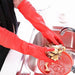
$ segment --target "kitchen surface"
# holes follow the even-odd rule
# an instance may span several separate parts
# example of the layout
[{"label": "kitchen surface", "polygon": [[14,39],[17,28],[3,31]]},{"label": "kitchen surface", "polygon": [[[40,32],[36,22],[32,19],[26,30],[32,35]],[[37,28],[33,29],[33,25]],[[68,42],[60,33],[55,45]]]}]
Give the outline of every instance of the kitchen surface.
[{"label": "kitchen surface", "polygon": [[[74,0],[43,0],[45,1],[41,0],[27,0],[31,2],[31,3],[35,8],[40,15],[42,15],[42,16],[44,19],[47,26],[51,29],[55,31],[60,31],[60,29],[57,29],[60,27],[69,27],[74,29],[75,27],[75,7]],[[38,68],[36,65],[37,65],[37,59],[36,59],[33,57],[28,55],[24,55],[16,51],[11,49],[5,61],[1,71],[0,74],[1,75],[16,75],[17,72],[21,70],[21,66],[22,68],[22,71],[21,72],[26,74],[22,74],[24,75],[38,75],[39,72],[41,74],[39,75],[44,75]],[[15,10],[18,21],[19,23],[20,21],[20,25],[18,29],[18,34],[17,32],[18,37],[27,42],[33,43],[36,35],[40,32],[38,31],[32,26],[30,22],[26,20],[20,12],[15,8],[14,10]],[[70,47],[72,47],[74,43],[73,43],[75,40],[73,40],[74,38],[74,32],[72,32],[71,38],[72,38],[70,43],[71,43]],[[75,52],[67,52],[72,55],[74,64],[73,66],[75,66]],[[71,72],[74,70],[75,70],[75,67],[71,69],[73,70],[68,74],[66,75],[75,75],[75,73]],[[66,31],[63,35],[65,35],[63,36],[67,35]],[[52,28],[54,27],[58,27],[58,28]],[[28,66],[29,63],[31,67]],[[22,62],[23,64],[23,68],[22,66]],[[32,64],[30,63],[34,63],[34,65]],[[67,29],[70,30],[71,32],[71,29]],[[30,61],[29,59],[30,57]],[[34,69],[36,70],[33,70]]]}]

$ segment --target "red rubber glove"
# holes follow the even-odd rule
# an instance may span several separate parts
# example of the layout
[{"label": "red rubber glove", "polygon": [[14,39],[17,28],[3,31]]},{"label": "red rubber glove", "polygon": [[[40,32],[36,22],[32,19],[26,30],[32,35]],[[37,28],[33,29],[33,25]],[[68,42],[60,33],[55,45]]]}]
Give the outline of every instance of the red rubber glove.
[{"label": "red rubber glove", "polygon": [[0,45],[4,46],[4,47],[13,49],[24,54],[26,54],[34,56],[36,58],[50,62],[48,61],[54,61],[50,59],[46,56],[45,52],[48,51],[53,51],[54,49],[55,48],[51,48],[51,49],[46,47],[42,47],[32,44],[26,42],[20,39],[19,39],[17,35],[9,31],[4,28],[0,27]]},{"label": "red rubber glove", "polygon": [[48,41],[53,42],[53,43],[58,45],[59,44],[63,44],[62,40],[56,35],[58,34],[56,34],[51,30],[47,27],[46,26],[44,21],[42,17],[43,16],[41,16],[37,13],[35,9],[27,0],[23,0],[19,5],[17,8],[19,9],[19,10],[27,20],[29,20],[35,28],[41,32],[46,39],[48,39]]}]

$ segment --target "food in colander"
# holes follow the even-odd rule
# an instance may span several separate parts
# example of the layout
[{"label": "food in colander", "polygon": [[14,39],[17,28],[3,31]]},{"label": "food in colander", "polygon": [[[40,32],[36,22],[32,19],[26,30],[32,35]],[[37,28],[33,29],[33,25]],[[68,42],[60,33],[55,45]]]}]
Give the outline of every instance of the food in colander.
[{"label": "food in colander", "polygon": [[46,46],[51,48],[52,46],[55,50],[54,51],[50,51],[46,52],[46,55],[51,59],[55,61],[58,60],[62,52],[66,50],[66,48],[64,46],[60,45],[53,45],[47,44]]},{"label": "food in colander", "polygon": [[45,68],[45,72],[49,73],[50,71],[48,67],[48,62],[46,62],[44,66]]}]

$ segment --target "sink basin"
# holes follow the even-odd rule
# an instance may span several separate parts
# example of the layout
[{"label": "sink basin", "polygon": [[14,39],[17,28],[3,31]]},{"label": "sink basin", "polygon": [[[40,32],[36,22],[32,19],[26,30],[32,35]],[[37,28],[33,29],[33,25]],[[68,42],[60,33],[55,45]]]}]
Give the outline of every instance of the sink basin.
[{"label": "sink basin", "polygon": [[[60,30],[64,27],[54,27],[53,31],[58,34],[63,41],[65,46],[67,49],[67,53],[69,53],[72,57],[74,61],[74,64],[71,71],[74,73],[75,73],[75,45],[74,47],[75,43],[74,40],[75,42],[75,33],[70,31],[66,31],[63,35],[60,35]],[[46,75],[42,73],[39,69],[37,65],[37,60],[39,60],[33,57],[34,56],[29,56],[26,64],[31,72],[35,73],[30,75]],[[38,32],[35,37],[33,41],[33,45],[34,44],[41,46],[45,46],[48,42],[42,35],[40,32]]]}]

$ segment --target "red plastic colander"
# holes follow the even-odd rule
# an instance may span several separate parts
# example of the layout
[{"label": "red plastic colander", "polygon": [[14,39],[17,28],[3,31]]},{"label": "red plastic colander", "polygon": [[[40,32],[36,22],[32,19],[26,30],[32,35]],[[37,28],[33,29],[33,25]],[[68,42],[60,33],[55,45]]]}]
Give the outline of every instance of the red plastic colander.
[{"label": "red plastic colander", "polygon": [[45,70],[45,66],[44,65],[46,62],[42,60],[38,60],[38,67],[41,72],[47,75],[67,75],[71,70],[73,63],[73,61],[71,57],[68,53],[64,52],[62,52],[62,53],[59,60],[56,62],[54,63],[50,62],[52,63],[48,63],[48,67],[50,71],[48,74]]}]

